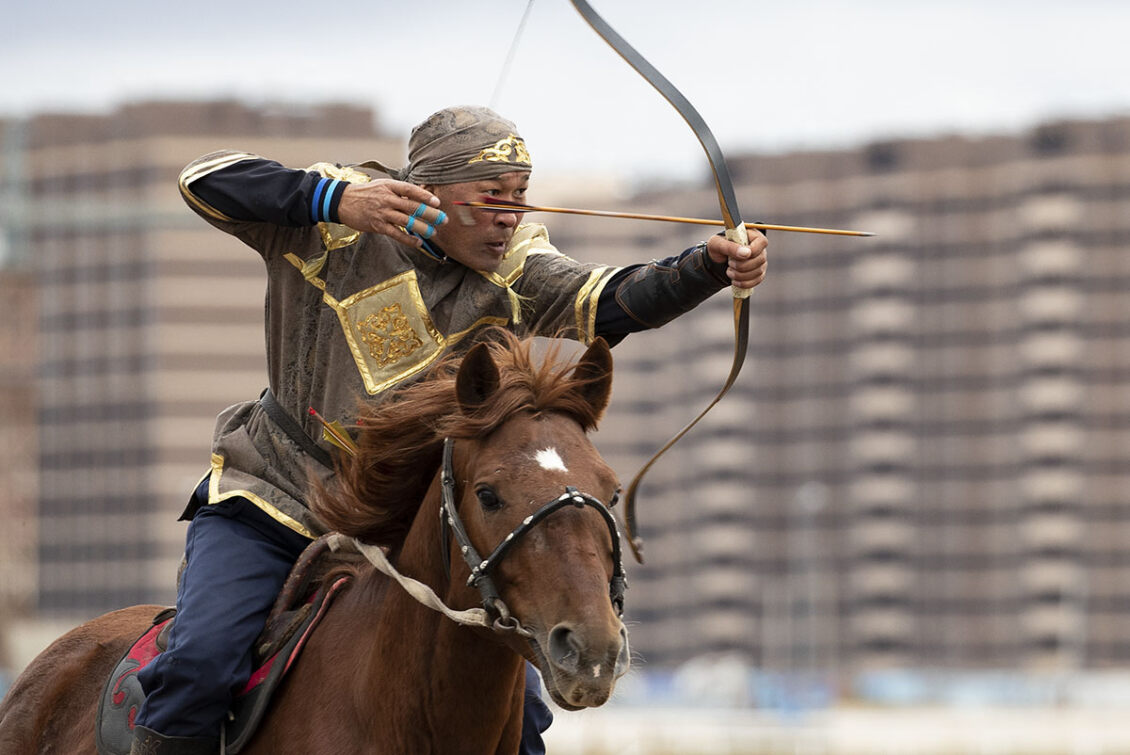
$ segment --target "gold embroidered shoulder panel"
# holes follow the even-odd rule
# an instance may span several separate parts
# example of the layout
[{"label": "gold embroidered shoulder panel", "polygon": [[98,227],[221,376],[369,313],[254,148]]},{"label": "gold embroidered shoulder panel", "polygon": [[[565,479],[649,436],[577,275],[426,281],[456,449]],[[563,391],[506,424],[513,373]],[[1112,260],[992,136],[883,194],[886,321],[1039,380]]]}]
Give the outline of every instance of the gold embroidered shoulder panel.
[{"label": "gold embroidered shoulder panel", "polygon": [[[336,314],[367,393],[375,395],[425,369],[442,354],[448,342],[434,325],[423,298],[415,270],[408,270],[338,301],[327,291],[325,282],[315,276],[303,274],[307,281],[322,291],[322,299]],[[305,265],[297,255],[288,254],[284,257],[302,272]]]},{"label": "gold embroidered shoulder panel", "polygon": [[334,307],[368,393],[374,396],[396,383],[420,372],[437,359],[444,351],[446,340],[433,324],[420,291],[415,270],[410,270],[343,300]]}]

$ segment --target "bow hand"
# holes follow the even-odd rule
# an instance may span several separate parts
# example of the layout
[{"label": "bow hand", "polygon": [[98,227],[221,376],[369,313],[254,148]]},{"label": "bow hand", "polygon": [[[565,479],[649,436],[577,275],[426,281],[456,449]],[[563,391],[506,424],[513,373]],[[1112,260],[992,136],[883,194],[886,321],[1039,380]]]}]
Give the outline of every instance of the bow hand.
[{"label": "bow hand", "polygon": [[[764,280],[766,272],[768,243],[766,238],[760,231],[752,230],[747,233],[744,227],[727,230],[725,238],[719,234],[707,240],[706,252],[714,263],[727,265],[726,273],[732,284],[735,298],[744,298],[749,296],[752,289]],[[736,240],[737,231],[741,231],[746,238],[742,240]]]}]

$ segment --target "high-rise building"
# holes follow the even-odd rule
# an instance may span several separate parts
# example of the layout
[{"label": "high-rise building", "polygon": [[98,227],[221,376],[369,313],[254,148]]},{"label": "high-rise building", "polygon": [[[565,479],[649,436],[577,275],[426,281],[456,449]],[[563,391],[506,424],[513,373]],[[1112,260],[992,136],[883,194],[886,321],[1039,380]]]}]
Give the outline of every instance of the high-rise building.
[{"label": "high-rise building", "polygon": [[[738,157],[731,165],[746,218],[787,224],[861,228],[879,233],[873,240],[772,233],[769,279],[753,293],[750,356],[735,390],[650,473],[639,502],[649,564],[634,570],[628,604],[637,646],[656,666],[673,665],[708,652],[734,653],[768,669],[857,670],[895,666],[1085,669],[1125,663],[1130,657],[1130,493],[1130,243],[1130,118],[1049,124],[1015,135],[894,140],[841,151]],[[619,348],[612,410],[597,440],[625,476],[706,403],[726,375],[732,339],[728,304],[717,300],[660,331],[632,336]],[[554,227],[561,247],[622,250],[621,262],[669,255],[703,232],[580,218]],[[713,186],[638,197],[633,208],[717,218]]]},{"label": "high-rise building", "polygon": [[0,301],[4,302],[5,315],[0,320],[0,427],[0,512],[4,525],[0,530],[0,669],[11,663],[4,637],[12,621],[30,616],[35,604],[37,557],[36,484],[37,480],[36,407],[35,370],[37,343],[36,334],[36,291],[29,273],[17,266],[0,264]]},{"label": "high-rise building", "polygon": [[0,530],[0,685],[3,670],[12,666],[18,651],[11,646],[8,635],[13,624],[31,615],[36,603],[37,544],[36,492],[38,473],[36,413],[37,397],[35,377],[38,348],[37,329],[37,292],[27,259],[18,257],[14,251],[20,240],[12,228],[21,206],[2,177],[20,164],[18,145],[19,122],[0,120],[0,147],[11,147],[12,151],[0,151],[0,299],[4,304],[4,317],[0,319],[0,516],[5,524]]},{"label": "high-rise building", "polygon": [[[3,195],[23,210],[8,213],[10,255],[27,259],[36,279],[38,299],[38,610],[44,614],[91,615],[129,604],[171,601],[185,530],[175,519],[207,467],[214,416],[227,405],[255,396],[265,386],[262,262],[252,250],[211,228],[183,205],[175,181],[181,168],[197,156],[225,147],[257,152],[298,167],[320,161],[402,160],[404,140],[379,133],[370,109],[346,105],[253,108],[231,102],[136,104],[102,115],[39,115],[5,129]],[[33,342],[34,328],[23,336]]]},{"label": "high-rise building", "polygon": [[[745,369],[730,394],[653,468],[640,490],[639,511],[647,565],[632,568],[627,603],[634,648],[651,668],[672,667],[706,654],[726,654],[765,669],[853,672],[888,667],[1099,669],[1130,660],[1130,312],[1122,300],[1130,280],[1130,119],[1052,123],[1016,135],[895,140],[837,151],[730,157],[746,219],[875,230],[875,239],[772,233],[769,279],[752,295],[751,343]],[[402,159],[403,142],[375,132],[370,111],[349,106],[257,109],[230,103],[150,103],[99,116],[42,116],[6,126],[0,175],[8,258],[25,259],[38,282],[38,485],[38,608],[49,614],[92,614],[130,603],[169,601],[185,528],[174,519],[206,465],[214,414],[263,388],[262,269],[255,253],[198,220],[177,197],[175,175],[191,158],[220,147],[247,149],[296,166],[323,160]],[[729,370],[733,347],[731,306],[722,294],[659,331],[636,334],[617,347],[613,402],[596,442],[626,483],[650,455],[712,399]],[[546,216],[556,246],[578,259],[628,264],[677,253],[709,233],[699,226]],[[705,184],[639,193],[624,208],[707,218],[719,215],[714,189]],[[11,395],[13,419],[34,402]],[[16,327],[9,341],[35,329]]]}]

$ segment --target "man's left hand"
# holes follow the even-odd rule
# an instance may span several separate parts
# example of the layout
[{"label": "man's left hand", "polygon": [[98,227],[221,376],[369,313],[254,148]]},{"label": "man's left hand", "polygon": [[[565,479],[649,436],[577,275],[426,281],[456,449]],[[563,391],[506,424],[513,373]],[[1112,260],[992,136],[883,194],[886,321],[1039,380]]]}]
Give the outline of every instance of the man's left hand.
[{"label": "man's left hand", "polygon": [[766,274],[768,241],[760,231],[749,229],[749,246],[742,246],[719,235],[708,238],[706,250],[712,260],[717,263],[727,262],[727,275],[735,287],[751,289],[761,283]]}]

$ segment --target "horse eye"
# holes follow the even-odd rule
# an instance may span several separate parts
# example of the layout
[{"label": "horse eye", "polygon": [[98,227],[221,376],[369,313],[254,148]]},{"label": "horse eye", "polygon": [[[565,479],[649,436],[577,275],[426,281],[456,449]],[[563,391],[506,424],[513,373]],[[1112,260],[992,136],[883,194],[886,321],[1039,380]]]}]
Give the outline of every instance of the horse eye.
[{"label": "horse eye", "polygon": [[608,507],[611,508],[615,507],[619,502],[621,493],[621,489],[618,488],[613,494],[608,504]]},{"label": "horse eye", "polygon": [[481,506],[487,510],[496,510],[502,507],[502,502],[494,490],[486,485],[476,490],[476,495]]}]

